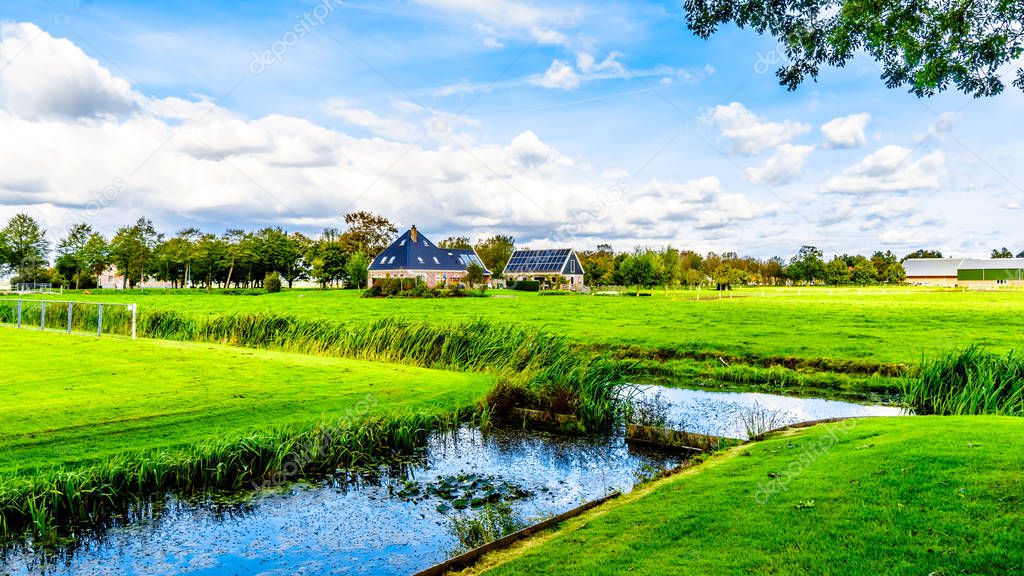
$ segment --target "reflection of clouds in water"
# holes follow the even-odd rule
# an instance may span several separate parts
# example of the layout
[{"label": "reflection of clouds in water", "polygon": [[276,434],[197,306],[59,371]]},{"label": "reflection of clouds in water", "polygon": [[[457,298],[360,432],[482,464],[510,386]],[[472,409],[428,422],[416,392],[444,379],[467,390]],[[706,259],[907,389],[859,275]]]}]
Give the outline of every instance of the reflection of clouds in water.
[{"label": "reflection of clouds in water", "polygon": [[752,410],[766,410],[779,414],[786,424],[836,417],[891,416],[904,415],[903,409],[895,406],[865,405],[839,401],[810,398],[799,398],[761,393],[716,392],[656,386],[639,387],[639,394],[645,397],[652,398],[659,394],[670,404],[670,421],[688,431],[740,438],[745,438],[746,432],[740,417],[743,413]]}]

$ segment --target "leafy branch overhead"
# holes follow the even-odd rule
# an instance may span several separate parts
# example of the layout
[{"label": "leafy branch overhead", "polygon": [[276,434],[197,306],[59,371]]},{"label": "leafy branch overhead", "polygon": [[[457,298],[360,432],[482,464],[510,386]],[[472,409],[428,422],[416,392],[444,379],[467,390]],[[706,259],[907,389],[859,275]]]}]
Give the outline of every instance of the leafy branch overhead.
[{"label": "leafy branch overhead", "polygon": [[[788,59],[776,72],[781,84],[794,91],[806,78],[816,79],[822,66],[842,67],[863,50],[880,63],[883,81],[891,88],[906,86],[917,96],[930,96],[953,87],[975,97],[992,96],[1003,92],[1002,68],[1013,65],[1024,52],[1024,3],[1019,0],[685,0],[687,26],[699,37],[707,39],[715,33],[720,25],[732,22],[739,26],[770,34],[778,40]],[[1024,68],[1018,67],[1013,85],[1024,91]]]}]

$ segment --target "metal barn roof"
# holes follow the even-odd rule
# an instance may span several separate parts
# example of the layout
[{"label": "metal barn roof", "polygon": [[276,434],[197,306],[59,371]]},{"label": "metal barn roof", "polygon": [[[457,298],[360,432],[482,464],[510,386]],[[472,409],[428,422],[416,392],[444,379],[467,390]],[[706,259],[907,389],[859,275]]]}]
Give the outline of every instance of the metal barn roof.
[{"label": "metal barn roof", "polygon": [[908,277],[956,277],[959,268],[964,259],[960,258],[922,258],[920,259],[907,259],[903,264],[905,270]]},{"label": "metal barn roof", "polygon": [[1024,258],[999,258],[995,259],[964,259],[960,267],[961,270],[991,270],[1014,269],[1024,269]]},{"label": "metal barn roof", "polygon": [[444,249],[436,246],[413,226],[373,259],[369,267],[371,271],[405,270],[426,271],[465,271],[471,263],[475,263],[484,269],[485,276],[491,274],[473,249]]}]

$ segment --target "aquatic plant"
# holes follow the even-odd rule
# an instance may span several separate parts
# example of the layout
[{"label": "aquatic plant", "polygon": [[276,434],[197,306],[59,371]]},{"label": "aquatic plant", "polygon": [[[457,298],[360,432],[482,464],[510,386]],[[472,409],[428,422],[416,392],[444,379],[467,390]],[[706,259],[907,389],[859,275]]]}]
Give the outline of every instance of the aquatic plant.
[{"label": "aquatic plant", "polygon": [[751,406],[745,406],[738,410],[738,418],[744,428],[748,440],[762,440],[767,433],[793,423],[794,419],[787,411],[764,407],[756,402]]},{"label": "aquatic plant", "polygon": [[487,504],[477,514],[464,514],[454,515],[449,519],[451,531],[459,543],[455,553],[462,553],[484,545],[525,528],[527,524],[512,508],[508,502],[499,502],[494,504]]},{"label": "aquatic plant", "polygon": [[902,390],[904,403],[918,414],[961,415],[994,414],[1024,416],[1024,357],[1013,350],[1002,355],[989,352],[977,345],[923,361],[919,374],[903,380]]}]

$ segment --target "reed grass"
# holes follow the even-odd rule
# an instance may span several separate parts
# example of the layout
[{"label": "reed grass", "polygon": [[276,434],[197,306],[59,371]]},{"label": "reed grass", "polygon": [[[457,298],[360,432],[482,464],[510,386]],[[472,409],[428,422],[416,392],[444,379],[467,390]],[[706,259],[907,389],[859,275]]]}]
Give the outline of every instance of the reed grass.
[{"label": "reed grass", "polygon": [[1024,356],[1014,351],[1003,354],[992,353],[976,345],[943,355],[923,362],[919,374],[904,380],[902,390],[904,403],[918,414],[953,415],[971,415],[986,414],[1024,416]]}]

